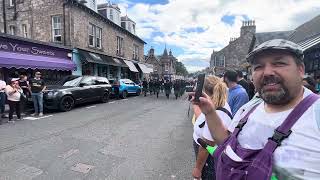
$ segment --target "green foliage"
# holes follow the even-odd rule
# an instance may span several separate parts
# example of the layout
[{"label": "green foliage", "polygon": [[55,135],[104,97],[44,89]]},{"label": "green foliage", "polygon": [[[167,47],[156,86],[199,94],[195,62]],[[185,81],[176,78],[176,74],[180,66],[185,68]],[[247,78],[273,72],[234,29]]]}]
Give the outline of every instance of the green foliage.
[{"label": "green foliage", "polygon": [[186,76],[189,74],[186,68],[182,62],[176,62],[176,73],[177,75]]}]

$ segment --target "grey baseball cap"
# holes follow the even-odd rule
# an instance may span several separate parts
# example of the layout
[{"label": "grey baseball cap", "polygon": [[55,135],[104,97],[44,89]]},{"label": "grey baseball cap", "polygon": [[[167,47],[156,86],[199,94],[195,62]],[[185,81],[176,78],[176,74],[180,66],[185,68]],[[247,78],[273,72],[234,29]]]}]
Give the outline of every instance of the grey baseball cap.
[{"label": "grey baseball cap", "polygon": [[258,54],[260,54],[269,50],[281,50],[293,53],[295,56],[302,60],[303,60],[304,54],[303,56],[303,51],[302,47],[295,43],[284,39],[274,39],[265,42],[259,45],[245,57],[249,63],[252,63],[255,58]]}]

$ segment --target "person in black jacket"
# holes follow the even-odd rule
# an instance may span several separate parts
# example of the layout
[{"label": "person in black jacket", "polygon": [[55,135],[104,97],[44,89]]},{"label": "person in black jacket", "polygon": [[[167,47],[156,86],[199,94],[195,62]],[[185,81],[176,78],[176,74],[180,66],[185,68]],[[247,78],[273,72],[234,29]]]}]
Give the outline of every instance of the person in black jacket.
[{"label": "person in black jacket", "polygon": [[161,83],[159,80],[160,79],[156,79],[154,82],[154,90],[158,99],[159,95]]},{"label": "person in black jacket", "polygon": [[146,97],[148,89],[148,81],[146,79],[145,77],[142,83],[144,95]]},{"label": "person in black jacket", "polygon": [[168,100],[171,93],[172,83],[168,80],[167,79],[164,85],[165,93]]},{"label": "person in black jacket", "polygon": [[242,71],[237,70],[237,76],[238,74],[237,80],[238,80],[237,84],[241,85],[246,91],[249,97],[249,100],[252,99],[253,95],[254,97],[254,92],[252,95],[252,89],[251,91],[250,86],[248,82],[244,79]]}]

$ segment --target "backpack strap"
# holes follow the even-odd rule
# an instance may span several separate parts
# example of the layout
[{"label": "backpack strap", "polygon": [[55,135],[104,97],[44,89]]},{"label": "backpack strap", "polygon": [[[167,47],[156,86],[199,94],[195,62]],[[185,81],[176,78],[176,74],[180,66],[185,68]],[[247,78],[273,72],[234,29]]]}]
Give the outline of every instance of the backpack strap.
[{"label": "backpack strap", "polygon": [[[219,110],[223,112],[228,115],[231,119],[232,121],[233,117],[232,114],[225,108],[221,107],[217,107],[216,110]],[[205,121],[199,125],[199,128],[203,128],[205,124]]]},{"label": "backpack strap", "polygon": [[268,150],[272,150],[272,152],[279,146],[280,146],[282,141],[288,137],[291,133],[292,132],[291,129],[293,126],[297,121],[304,113],[304,112],[308,110],[308,108],[312,106],[314,102],[316,102],[320,97],[317,95],[313,93],[312,93],[302,100],[292,111],[284,121],[279,127],[275,129],[273,136],[270,138],[269,139],[267,144],[270,144],[272,140],[272,148]]},{"label": "backpack strap", "polygon": [[233,117],[232,115],[226,108],[222,107],[218,107],[218,108],[215,109],[218,110],[219,110],[223,112],[229,116],[232,121]]}]

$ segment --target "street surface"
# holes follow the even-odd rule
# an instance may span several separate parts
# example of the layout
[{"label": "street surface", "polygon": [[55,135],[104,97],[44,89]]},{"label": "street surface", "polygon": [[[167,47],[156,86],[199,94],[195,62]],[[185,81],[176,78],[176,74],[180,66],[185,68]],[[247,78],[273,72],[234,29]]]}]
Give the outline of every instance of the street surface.
[{"label": "street surface", "polygon": [[190,179],[194,160],[192,148],[192,122],[187,118],[188,104],[186,97],[176,100],[172,97],[169,101],[163,95],[158,99],[151,97],[130,97],[124,100],[113,100],[106,104],[91,104],[78,107],[69,112],[61,113],[50,113],[41,118],[25,117],[25,121],[17,121],[13,124],[0,125],[0,180],[83,180],[134,180],[153,179],[157,180],[180,179]]}]

